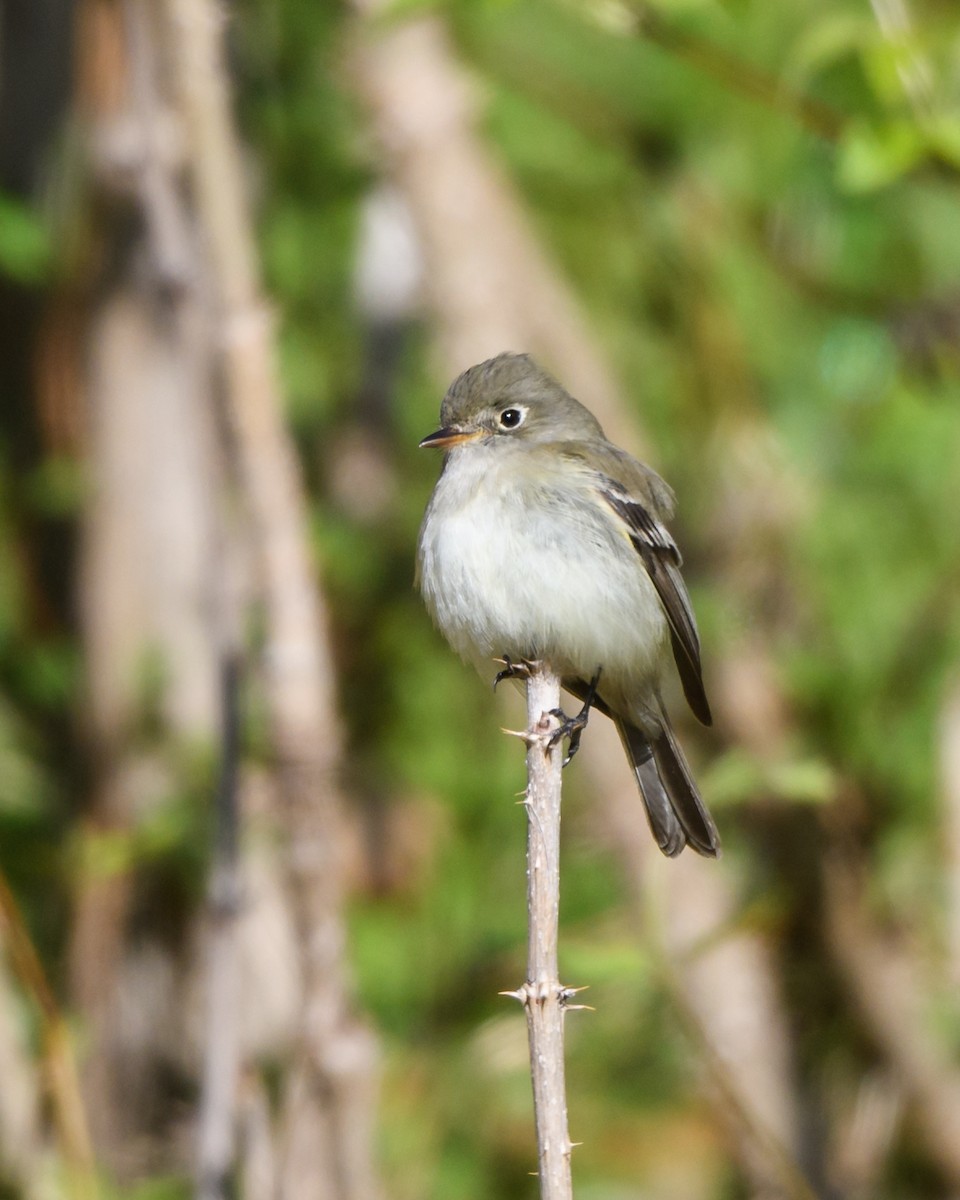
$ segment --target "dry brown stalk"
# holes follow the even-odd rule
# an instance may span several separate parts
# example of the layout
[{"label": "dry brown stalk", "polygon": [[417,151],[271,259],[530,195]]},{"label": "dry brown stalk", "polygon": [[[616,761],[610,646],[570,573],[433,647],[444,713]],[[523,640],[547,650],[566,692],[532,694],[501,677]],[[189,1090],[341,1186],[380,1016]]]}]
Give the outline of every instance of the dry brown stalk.
[{"label": "dry brown stalk", "polygon": [[867,906],[864,863],[835,847],[824,863],[824,919],[830,947],[844,983],[869,1032],[891,1066],[929,1154],[955,1191],[960,1185],[960,1076],[922,1019],[922,997],[929,994],[921,964],[905,945],[895,943],[872,917]]},{"label": "dry brown stalk", "polygon": [[265,628],[264,682],[279,788],[287,883],[298,932],[303,992],[299,1037],[301,1051],[288,1082],[282,1117],[283,1150],[278,1186],[280,1197],[308,1194],[320,1200],[372,1200],[381,1194],[373,1149],[377,1050],[374,1036],[353,1012],[344,951],[342,860],[342,799],[337,778],[342,748],[324,603],[311,559],[306,498],[295,448],[283,420],[283,406],[273,353],[273,322],[262,292],[239,143],[234,130],[223,40],[223,11],[211,0],[168,0],[166,7],[178,71],[180,108],[188,143],[188,167],[213,283],[225,404],[258,567]]},{"label": "dry brown stalk", "polygon": [[[93,772],[80,831],[68,965],[71,1000],[85,1033],[80,1077],[95,1149],[101,1165],[124,1183],[142,1169],[146,1145],[159,1152],[169,1126],[154,1115],[156,1055],[178,1042],[178,1007],[161,1002],[156,988],[137,990],[144,977],[139,949],[160,953],[171,980],[179,977],[177,956],[146,935],[135,947],[127,935],[137,867],[135,829],[168,796],[175,767],[172,744],[215,736],[217,701],[212,605],[219,474],[216,430],[210,403],[210,347],[189,202],[182,186],[179,139],[171,135],[165,53],[155,7],[146,0],[85,0],[78,10],[78,97],[91,188],[73,252],[74,279],[64,289],[76,311],[75,371],[66,370],[54,403],[75,408],[85,471],[97,484],[85,495],[76,600],[86,670],[81,731]],[[134,735],[148,707],[164,732],[148,746]],[[158,686],[144,689],[145,667]]]},{"label": "dry brown stalk", "polygon": [[74,1055],[67,1025],[58,1005],[35,947],[6,880],[0,874],[0,945],[5,944],[14,972],[36,1008],[40,1019],[46,1084],[52,1103],[64,1161],[68,1169],[67,1180],[73,1200],[95,1200],[98,1193],[95,1165]]},{"label": "dry brown stalk", "polygon": [[365,19],[357,75],[391,176],[409,206],[424,258],[424,287],[442,374],[451,377],[474,363],[505,350],[528,351],[555,373],[574,394],[587,400],[613,441],[625,440],[623,397],[604,355],[599,351],[577,298],[544,249],[499,162],[478,134],[479,100],[457,60],[443,20],[434,14],[390,22],[377,19],[386,7],[382,0],[353,0]]}]

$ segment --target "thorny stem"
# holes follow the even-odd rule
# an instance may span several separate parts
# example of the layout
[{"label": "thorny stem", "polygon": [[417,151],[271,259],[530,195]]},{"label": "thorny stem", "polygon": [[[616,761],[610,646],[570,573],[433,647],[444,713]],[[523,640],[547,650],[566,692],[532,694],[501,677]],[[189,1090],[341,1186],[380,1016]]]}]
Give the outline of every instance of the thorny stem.
[{"label": "thorny stem", "polygon": [[527,745],[528,781],[525,800],[528,818],[527,858],[528,962],[526,983],[512,995],[523,1003],[527,1019],[538,1151],[541,1200],[571,1200],[572,1191],[563,1048],[564,1010],[574,991],[563,987],[558,978],[559,869],[562,749],[559,743],[550,748],[548,744],[557,724],[550,711],[559,708],[560,691],[559,678],[544,664],[532,663],[527,678],[527,731],[522,735]]}]

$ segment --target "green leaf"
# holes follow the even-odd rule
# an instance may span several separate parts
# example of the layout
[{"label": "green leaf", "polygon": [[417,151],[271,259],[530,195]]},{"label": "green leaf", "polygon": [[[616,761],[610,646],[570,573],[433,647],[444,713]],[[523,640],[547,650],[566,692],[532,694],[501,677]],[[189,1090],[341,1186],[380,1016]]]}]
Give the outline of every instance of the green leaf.
[{"label": "green leaf", "polygon": [[720,807],[756,800],[759,796],[796,803],[823,804],[834,796],[836,788],[834,774],[821,759],[794,757],[771,762],[762,761],[740,749],[734,749],[721,756],[703,775],[703,787],[713,806]]},{"label": "green leaf", "polygon": [[938,156],[960,168],[960,114],[954,112],[938,115],[923,125],[928,145]]},{"label": "green leaf", "polygon": [[839,148],[837,174],[839,186],[848,192],[859,193],[874,191],[886,186],[900,178],[925,158],[927,146],[921,129],[911,120],[899,119],[880,125],[870,125],[858,122],[852,123],[845,132]]},{"label": "green leaf", "polygon": [[42,280],[48,269],[51,258],[51,247],[47,233],[38,217],[23,202],[0,192],[0,269],[20,283],[35,283]]},{"label": "green leaf", "polygon": [[839,61],[860,51],[876,37],[876,26],[866,14],[834,13],[810,26],[797,41],[787,63],[785,71],[786,80],[796,91],[804,88],[815,75]]}]

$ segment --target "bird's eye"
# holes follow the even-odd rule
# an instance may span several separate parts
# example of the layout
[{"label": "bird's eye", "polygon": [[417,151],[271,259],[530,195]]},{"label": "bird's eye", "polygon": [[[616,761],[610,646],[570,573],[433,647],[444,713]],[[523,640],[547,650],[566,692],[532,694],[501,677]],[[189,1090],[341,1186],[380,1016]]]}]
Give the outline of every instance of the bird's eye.
[{"label": "bird's eye", "polygon": [[524,414],[521,409],[511,407],[502,411],[499,418],[501,426],[508,429],[512,429],[517,427],[521,424]]}]

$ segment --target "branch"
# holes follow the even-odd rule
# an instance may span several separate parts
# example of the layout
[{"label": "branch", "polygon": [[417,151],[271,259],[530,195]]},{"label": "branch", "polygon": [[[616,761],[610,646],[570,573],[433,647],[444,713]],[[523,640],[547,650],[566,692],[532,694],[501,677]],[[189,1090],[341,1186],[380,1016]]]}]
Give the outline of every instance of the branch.
[{"label": "branch", "polygon": [[[646,3],[633,3],[637,33],[702,75],[711,78],[729,92],[761,104],[794,120],[797,125],[831,144],[838,144],[842,139],[850,117],[815,97],[791,90],[774,74],[692,32],[671,25]],[[908,11],[902,3],[890,3],[886,0],[870,0],[882,31],[894,51],[902,87],[912,106],[915,120],[922,129],[930,109],[931,69],[926,57],[912,48],[915,40]],[[923,166],[929,165],[938,178],[956,176],[957,164],[934,143],[927,147]]]},{"label": "branch", "polygon": [[342,748],[326,610],[311,558],[308,505],[295,445],[283,421],[283,402],[275,362],[271,313],[261,291],[252,222],[248,208],[240,145],[234,129],[223,30],[227,11],[214,0],[166,0],[188,149],[189,173],[210,270],[221,350],[221,381],[231,443],[231,456],[249,520],[264,614],[264,690],[276,766],[288,889],[298,936],[303,992],[300,1018],[300,1050],[284,1085],[285,1138],[278,1190],[283,1198],[308,1192],[348,1200],[375,1200],[381,1193],[373,1146],[376,1093],[377,1044],[369,1027],[355,1016],[346,960],[343,908],[343,798],[338,781]]},{"label": "branch", "polygon": [[893,1069],[915,1116],[917,1129],[931,1157],[955,1191],[960,1185],[960,1145],[956,1136],[960,1125],[960,1074],[922,1020],[923,1001],[931,989],[915,956],[904,946],[894,944],[869,915],[866,903],[865,867],[842,850],[834,849],[824,862],[824,922],[834,960],[868,1031]]},{"label": "branch", "polygon": [[[675,956],[656,930],[651,930],[650,946],[654,954],[659,977],[666,990],[678,1019],[703,1062],[730,1125],[737,1128],[740,1134],[738,1152],[749,1180],[755,1187],[758,1181],[785,1200],[817,1200],[816,1194],[794,1155],[773,1126],[778,1115],[763,1112],[745,1087],[751,1082],[749,1073],[733,1067],[715,1025],[709,1026],[702,997],[692,994],[689,965],[685,977],[675,961]],[[735,942],[732,936],[727,940],[742,960],[744,948],[748,954],[751,948],[742,935]],[[763,982],[764,965],[754,963],[749,964],[750,983]],[[721,1002],[730,1000],[728,986],[718,992]],[[762,1031],[753,1041],[770,1040],[770,1032]],[[769,1016],[760,1002],[761,1017]]]},{"label": "branch", "polygon": [[672,26],[646,4],[636,4],[635,9],[639,33],[700,73],[711,78],[728,90],[744,96],[792,118],[802,127],[829,142],[836,142],[843,135],[844,117],[826,104],[813,97],[791,91],[774,75],[696,34]]},{"label": "branch", "polygon": [[945,867],[947,968],[949,981],[956,987],[960,982],[960,674],[949,685],[939,720],[938,747],[941,834]]},{"label": "branch", "polygon": [[352,0],[362,19],[357,81],[370,110],[386,168],[409,205],[423,253],[425,298],[443,367],[438,374],[453,376],[471,364],[509,348],[527,350],[555,371],[575,395],[589,396],[593,410],[612,440],[629,440],[624,427],[625,401],[605,358],[599,351],[581,303],[541,243],[514,186],[478,132],[478,98],[452,47],[446,25],[436,13],[388,23],[385,0]]},{"label": "branch", "polygon": [[562,986],[558,977],[559,861],[561,801],[561,745],[549,745],[557,726],[550,713],[560,706],[560,681],[545,663],[532,663],[526,680],[528,728],[521,736],[526,743],[528,781],[525,798],[528,820],[527,863],[528,934],[527,981],[512,995],[523,1003],[527,1018],[538,1149],[541,1200],[569,1200],[572,1196],[570,1164],[571,1146],[568,1131],[564,1073],[563,1034],[564,1010],[574,991]]},{"label": "branch", "polygon": [[241,752],[241,721],[239,709],[240,665],[237,653],[231,647],[221,664],[222,756],[217,794],[213,865],[208,900],[210,923],[207,946],[207,1018],[203,1075],[198,1116],[198,1161],[196,1195],[199,1200],[224,1200],[229,1195],[230,1173],[235,1157],[235,1133],[238,1081],[241,1066],[240,1025],[241,1016],[237,948],[237,926],[241,902],[239,837],[238,771]]},{"label": "branch", "polygon": [[22,916],[5,878],[0,873],[0,945],[5,947],[12,969],[35,1007],[39,1020],[46,1081],[67,1173],[67,1192],[73,1200],[96,1200],[98,1193],[96,1168],[69,1030]]}]

